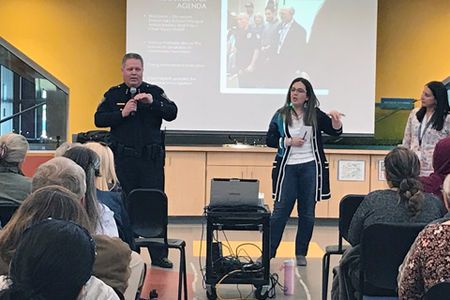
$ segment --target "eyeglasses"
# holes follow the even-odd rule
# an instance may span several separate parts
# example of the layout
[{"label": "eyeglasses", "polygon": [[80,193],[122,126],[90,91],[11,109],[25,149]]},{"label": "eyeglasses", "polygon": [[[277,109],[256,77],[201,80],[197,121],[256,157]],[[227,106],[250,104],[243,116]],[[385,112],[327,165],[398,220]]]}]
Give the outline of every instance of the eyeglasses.
[{"label": "eyeglasses", "polygon": [[294,89],[296,88],[291,88],[290,92],[291,90],[291,94],[292,93],[296,91],[299,93],[306,93],[306,91],[304,89],[300,88]]}]

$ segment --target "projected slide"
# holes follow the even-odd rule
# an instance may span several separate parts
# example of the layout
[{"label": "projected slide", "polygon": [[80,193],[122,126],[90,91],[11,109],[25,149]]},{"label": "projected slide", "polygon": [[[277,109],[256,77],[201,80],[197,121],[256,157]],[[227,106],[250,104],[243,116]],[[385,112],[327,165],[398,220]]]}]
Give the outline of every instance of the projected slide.
[{"label": "projected slide", "polygon": [[325,111],[336,109],[345,113],[344,132],[370,134],[374,131],[375,73],[377,2],[372,0],[157,0],[127,0],[127,52],[139,52],[144,58],[144,80],[161,86],[179,107],[179,116],[176,121],[166,124],[168,129],[210,131],[266,131],[271,117],[276,110],[284,104],[289,83],[296,77],[304,77],[310,80],[320,101],[320,108]]}]

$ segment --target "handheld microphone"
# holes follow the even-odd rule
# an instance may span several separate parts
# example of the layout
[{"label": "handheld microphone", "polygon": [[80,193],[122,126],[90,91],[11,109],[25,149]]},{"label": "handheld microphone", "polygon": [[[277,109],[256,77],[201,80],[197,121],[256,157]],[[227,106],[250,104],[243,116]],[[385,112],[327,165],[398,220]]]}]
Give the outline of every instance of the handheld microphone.
[{"label": "handheld microphone", "polygon": [[[130,89],[130,93],[131,97],[130,99],[134,98],[135,94],[136,94],[137,90],[135,87],[131,87]],[[132,111],[131,113],[130,111],[130,116],[133,117],[136,115],[136,111]]]}]

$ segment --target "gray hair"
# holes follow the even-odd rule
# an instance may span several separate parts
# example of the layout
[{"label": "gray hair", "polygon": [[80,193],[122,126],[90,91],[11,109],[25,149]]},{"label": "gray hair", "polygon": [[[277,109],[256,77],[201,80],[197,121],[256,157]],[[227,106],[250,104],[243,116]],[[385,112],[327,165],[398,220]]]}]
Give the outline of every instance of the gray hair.
[{"label": "gray hair", "polygon": [[53,185],[63,186],[75,194],[80,200],[85,196],[86,190],[86,176],[84,170],[72,160],[65,157],[56,157],[38,166],[32,179],[32,192],[44,186]]},{"label": "gray hair", "polygon": [[55,157],[59,157],[63,156],[66,151],[76,146],[82,146],[82,144],[77,142],[72,143],[70,142],[64,142],[56,149],[54,155]]},{"label": "gray hair", "polygon": [[18,163],[23,161],[27,152],[29,148],[29,145],[25,137],[21,135],[13,133],[6,133],[0,137],[0,163]]},{"label": "gray hair", "polygon": [[128,59],[137,59],[141,61],[142,67],[144,64],[142,56],[136,53],[128,53],[124,55],[122,59],[122,67],[123,67]]}]

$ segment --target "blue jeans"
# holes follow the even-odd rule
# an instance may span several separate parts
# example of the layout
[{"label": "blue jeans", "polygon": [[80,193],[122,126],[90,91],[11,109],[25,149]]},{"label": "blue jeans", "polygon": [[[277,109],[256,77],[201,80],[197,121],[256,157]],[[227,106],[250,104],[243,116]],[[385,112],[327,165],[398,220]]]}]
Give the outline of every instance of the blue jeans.
[{"label": "blue jeans", "polygon": [[295,247],[295,254],[306,256],[314,227],[316,198],[315,200],[316,186],[316,164],[314,160],[310,162],[293,165],[286,165],[285,170],[285,177],[283,181],[280,201],[274,203],[274,209],[270,219],[271,233],[271,258],[275,257],[277,249],[280,243],[286,223],[291,213],[296,200],[297,200],[298,224]]}]

